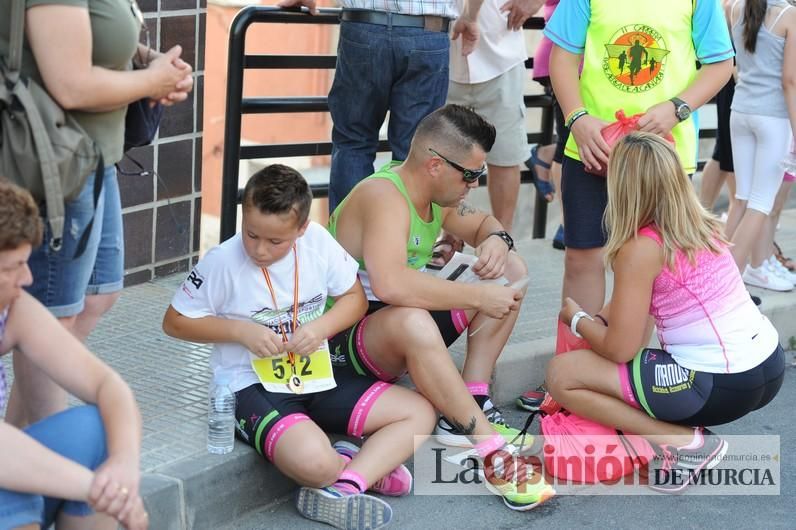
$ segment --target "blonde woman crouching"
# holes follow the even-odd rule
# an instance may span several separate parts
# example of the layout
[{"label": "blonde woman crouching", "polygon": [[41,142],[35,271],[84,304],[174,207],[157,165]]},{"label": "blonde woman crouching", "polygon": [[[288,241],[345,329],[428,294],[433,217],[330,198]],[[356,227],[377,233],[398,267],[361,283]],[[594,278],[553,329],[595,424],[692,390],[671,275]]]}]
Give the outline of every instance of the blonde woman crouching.
[{"label": "blonde woman crouching", "polygon": [[[559,318],[587,340],[593,349],[575,351],[556,356],[548,366],[547,381],[550,394],[568,410],[597,422],[641,435],[661,447],[667,466],[699,470],[715,466],[727,450],[727,442],[703,427],[731,422],[769,403],[781,387],[784,375],[784,356],[775,327],[757,309],[746,290],[717,220],[702,208],[673,148],[657,135],[634,132],[614,147],[608,166],[608,201],[604,221],[610,237],[605,248],[605,262],[613,268],[615,282],[611,301],[593,317],[583,312],[576,301],[566,298]],[[662,349],[647,348],[652,320],[645,315],[653,316]],[[690,484],[686,483],[658,485],[660,491],[678,492]]]}]

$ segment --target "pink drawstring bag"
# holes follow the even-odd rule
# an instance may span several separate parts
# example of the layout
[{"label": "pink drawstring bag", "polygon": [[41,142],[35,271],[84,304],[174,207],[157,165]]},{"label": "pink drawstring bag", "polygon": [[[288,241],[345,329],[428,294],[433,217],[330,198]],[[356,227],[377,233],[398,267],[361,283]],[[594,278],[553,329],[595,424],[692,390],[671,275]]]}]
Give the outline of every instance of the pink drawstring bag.
[{"label": "pink drawstring bag", "polygon": [[[645,114],[641,113],[627,117],[622,109],[616,111],[615,115],[616,121],[608,125],[601,130],[601,134],[611,150],[622,137],[639,130],[638,121]],[[607,174],[607,167],[591,168],[589,172],[596,175],[605,177]],[[663,137],[674,146],[675,141],[670,133]]]},{"label": "pink drawstring bag", "polygon": [[[635,435],[626,435],[615,429],[560,409],[560,405],[556,408],[550,407],[551,411],[558,410],[542,417],[541,422],[541,431],[544,437],[543,455],[546,472],[560,479],[575,483],[610,483],[632,473],[637,469],[645,468],[655,455],[650,444],[642,437]],[[590,345],[585,339],[577,338],[563,322],[559,320],[557,333],[556,354],[579,349],[589,349]]]}]

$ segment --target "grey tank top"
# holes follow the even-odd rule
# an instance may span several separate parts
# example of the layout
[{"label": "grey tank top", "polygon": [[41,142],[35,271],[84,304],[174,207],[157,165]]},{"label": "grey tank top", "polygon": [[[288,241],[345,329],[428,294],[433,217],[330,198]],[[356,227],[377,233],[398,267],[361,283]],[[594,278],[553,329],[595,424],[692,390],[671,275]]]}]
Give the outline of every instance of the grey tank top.
[{"label": "grey tank top", "polygon": [[788,113],[782,86],[782,72],[783,68],[785,39],[771,32],[791,5],[781,0],[768,0],[768,9],[783,7],[769,27],[761,26],[758,35],[755,53],[749,53],[743,45],[743,7],[734,8],[733,12],[742,12],[732,28],[732,37],[736,50],[736,61],[738,72],[738,77],[731,109],[739,112],[788,119]]}]

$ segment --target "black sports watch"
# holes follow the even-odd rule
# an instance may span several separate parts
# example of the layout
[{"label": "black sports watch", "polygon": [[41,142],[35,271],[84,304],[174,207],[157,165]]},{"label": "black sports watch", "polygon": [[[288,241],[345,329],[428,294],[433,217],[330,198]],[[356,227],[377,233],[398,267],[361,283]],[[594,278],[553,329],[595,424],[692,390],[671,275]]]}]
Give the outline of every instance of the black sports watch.
[{"label": "black sports watch", "polygon": [[680,123],[684,121],[690,117],[692,110],[688,104],[684,101],[676,97],[669,99],[674,104],[675,108],[675,115]]},{"label": "black sports watch", "polygon": [[500,237],[508,246],[510,251],[515,249],[514,240],[507,231],[503,230],[501,231],[496,231],[491,233],[486,237],[496,236]]}]

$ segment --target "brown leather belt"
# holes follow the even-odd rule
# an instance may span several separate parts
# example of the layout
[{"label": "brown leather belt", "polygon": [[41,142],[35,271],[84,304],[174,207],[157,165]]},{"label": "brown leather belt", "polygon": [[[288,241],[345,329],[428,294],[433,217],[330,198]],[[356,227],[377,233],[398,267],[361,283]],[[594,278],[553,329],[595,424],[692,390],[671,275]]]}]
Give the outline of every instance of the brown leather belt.
[{"label": "brown leather belt", "polygon": [[415,27],[422,28],[428,31],[441,32],[448,33],[450,25],[450,19],[445,17],[434,15],[411,15],[371,10],[349,9],[342,10],[341,19],[347,21],[366,23],[388,26],[405,27]]}]

